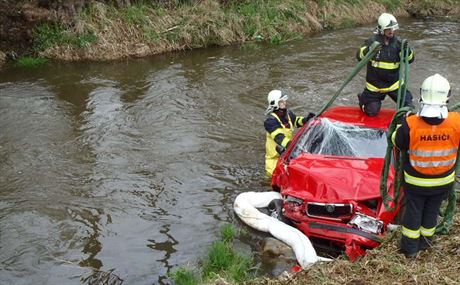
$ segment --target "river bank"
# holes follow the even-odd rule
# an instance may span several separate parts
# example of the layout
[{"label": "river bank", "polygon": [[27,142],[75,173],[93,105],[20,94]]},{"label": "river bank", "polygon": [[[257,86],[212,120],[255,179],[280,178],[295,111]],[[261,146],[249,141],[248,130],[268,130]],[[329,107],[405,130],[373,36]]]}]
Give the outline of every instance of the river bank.
[{"label": "river bank", "polygon": [[13,1],[9,0],[0,2],[0,9],[7,12],[0,16],[0,62],[4,62],[6,58],[16,59],[22,56],[30,56],[71,61],[88,60],[111,60],[130,57],[140,57],[174,51],[215,46],[250,43],[256,41],[266,42],[276,44],[301,38],[317,32],[373,23],[381,12],[391,12],[397,17],[447,16],[456,19],[460,16],[459,0],[425,1],[393,0],[356,0],[352,1],[330,0],[303,1],[299,0],[275,1],[228,1],[224,0],[182,1],[142,1],[115,1],[116,5],[109,1]]},{"label": "river bank", "polygon": [[245,283],[245,285],[278,285],[331,284],[359,284],[363,285],[372,284],[458,284],[460,280],[458,273],[459,265],[455,262],[460,256],[460,250],[458,246],[460,239],[460,220],[457,216],[448,235],[435,235],[433,247],[419,253],[415,259],[408,259],[398,252],[401,235],[399,231],[389,235],[384,243],[379,247],[370,251],[361,259],[353,263],[349,262],[345,257],[341,257],[330,263],[315,264],[310,268],[296,274],[284,276],[277,279],[262,278]]}]

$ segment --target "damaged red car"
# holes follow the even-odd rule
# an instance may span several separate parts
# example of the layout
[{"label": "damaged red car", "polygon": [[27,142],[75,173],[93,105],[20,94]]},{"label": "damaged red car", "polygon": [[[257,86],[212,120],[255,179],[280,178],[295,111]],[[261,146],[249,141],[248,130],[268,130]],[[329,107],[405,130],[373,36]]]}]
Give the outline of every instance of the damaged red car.
[{"label": "damaged red car", "polygon": [[[330,109],[304,126],[296,135],[287,149],[280,158],[272,177],[272,188],[282,194],[282,217],[308,236],[315,246],[345,252],[352,261],[364,254],[366,250],[376,247],[380,244],[389,223],[393,222],[399,210],[399,205],[392,212],[385,209],[380,193],[380,179],[386,153],[388,128],[395,112],[394,110],[382,109],[377,117],[368,117],[357,107],[338,106]],[[394,195],[393,183],[394,171],[391,167],[388,177],[388,195]]]}]

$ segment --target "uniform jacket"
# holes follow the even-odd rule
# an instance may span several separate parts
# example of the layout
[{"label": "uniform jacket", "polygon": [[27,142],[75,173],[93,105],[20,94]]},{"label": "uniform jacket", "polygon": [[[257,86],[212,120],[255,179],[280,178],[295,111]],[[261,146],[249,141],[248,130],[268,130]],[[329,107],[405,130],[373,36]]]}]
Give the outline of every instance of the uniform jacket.
[{"label": "uniform jacket", "polygon": [[417,191],[419,193],[436,194],[434,193],[446,191],[451,187],[455,177],[455,166],[460,140],[460,114],[453,112],[449,112],[448,118],[444,119],[419,117],[414,115],[406,118],[403,121],[401,126],[396,131],[394,139],[394,143],[401,151],[405,152],[404,167],[404,171],[405,185],[406,189]]},{"label": "uniform jacket", "polygon": [[[401,39],[395,35],[390,40],[388,46],[384,42],[384,36],[380,34],[374,34],[373,36],[366,40],[363,46],[357,51],[357,59],[361,60],[365,57],[369,50],[369,48],[373,42],[377,41],[381,44],[381,48],[367,64],[366,84],[366,88],[374,92],[379,92],[383,93],[393,91],[398,89],[399,81],[399,70],[401,50]],[[414,61],[414,55],[413,51],[409,49],[408,62],[411,63]]]}]

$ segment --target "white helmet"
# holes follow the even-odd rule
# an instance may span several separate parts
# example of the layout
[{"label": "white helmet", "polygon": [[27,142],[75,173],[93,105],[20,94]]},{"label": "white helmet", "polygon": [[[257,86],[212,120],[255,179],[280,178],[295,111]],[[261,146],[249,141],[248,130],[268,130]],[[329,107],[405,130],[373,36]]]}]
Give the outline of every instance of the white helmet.
[{"label": "white helmet", "polygon": [[378,19],[378,30],[379,30],[381,34],[383,34],[385,29],[391,29],[396,30],[400,28],[396,19],[393,15],[386,13],[384,13],[380,15]]},{"label": "white helmet", "polygon": [[427,77],[422,84],[420,89],[421,101],[421,109],[419,115],[426,117],[437,117],[446,118],[448,113],[447,106],[448,100],[450,96],[450,85],[446,78],[438,74]]},{"label": "white helmet", "polygon": [[275,109],[279,108],[279,101],[285,101],[289,98],[288,97],[287,95],[283,95],[281,91],[279,90],[273,90],[268,93],[268,97],[267,97],[269,108]]}]

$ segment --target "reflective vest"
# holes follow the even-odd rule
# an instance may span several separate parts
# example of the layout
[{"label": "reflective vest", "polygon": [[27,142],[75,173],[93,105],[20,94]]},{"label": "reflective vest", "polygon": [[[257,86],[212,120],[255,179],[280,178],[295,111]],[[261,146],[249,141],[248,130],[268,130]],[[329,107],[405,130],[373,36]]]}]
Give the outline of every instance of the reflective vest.
[{"label": "reflective vest", "polygon": [[[440,125],[431,125],[427,123],[421,118],[417,116],[411,116],[406,118],[410,131],[410,141],[408,153],[410,165],[423,177],[412,176],[405,171],[404,175],[406,183],[423,187],[433,187],[446,185],[453,182],[455,178],[455,172],[451,172],[456,162],[458,149],[460,142],[460,114],[450,111],[448,117]],[[442,178],[438,176],[448,172],[450,173]],[[426,178],[426,176],[437,176],[436,178]]]},{"label": "reflective vest", "polygon": [[289,125],[289,129],[284,125],[281,120],[275,113],[271,113],[270,115],[276,118],[280,124],[281,127],[270,133],[266,132],[266,145],[265,164],[266,176],[271,177],[274,170],[276,166],[279,156],[279,154],[276,150],[277,144],[274,139],[278,134],[284,134],[285,137],[282,143],[283,147],[286,147],[287,143],[292,139],[293,135],[294,127],[288,112],[287,114]]}]

